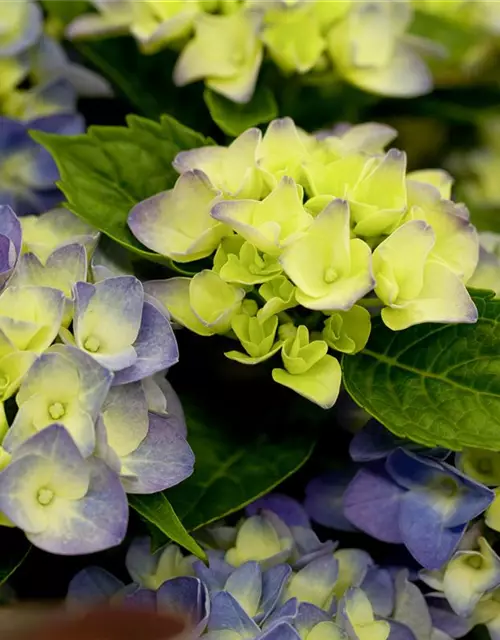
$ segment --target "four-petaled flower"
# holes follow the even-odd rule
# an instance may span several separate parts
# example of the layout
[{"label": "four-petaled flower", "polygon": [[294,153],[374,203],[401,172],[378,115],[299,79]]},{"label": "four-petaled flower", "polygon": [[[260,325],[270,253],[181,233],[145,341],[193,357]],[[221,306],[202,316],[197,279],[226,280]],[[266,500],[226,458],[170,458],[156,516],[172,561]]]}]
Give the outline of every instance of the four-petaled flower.
[{"label": "four-petaled flower", "polygon": [[456,549],[470,520],[484,512],[494,499],[494,493],[490,489],[469,478],[446,463],[416,455],[403,449],[397,449],[388,456],[385,464],[379,463],[359,470],[344,494],[344,512],[347,518],[360,529],[380,540],[405,545],[418,562],[428,569],[437,569],[449,560]]}]

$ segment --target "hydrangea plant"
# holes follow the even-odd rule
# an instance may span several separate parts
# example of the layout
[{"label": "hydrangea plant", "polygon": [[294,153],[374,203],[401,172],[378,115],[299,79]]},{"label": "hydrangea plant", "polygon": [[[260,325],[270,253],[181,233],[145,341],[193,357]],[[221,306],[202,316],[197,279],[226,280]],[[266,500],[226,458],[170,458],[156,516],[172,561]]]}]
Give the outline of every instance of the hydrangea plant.
[{"label": "hydrangea plant", "polygon": [[[5,552],[0,559],[0,599],[12,597],[2,584],[18,567],[17,544],[65,557],[121,548],[95,560],[77,559],[81,570],[69,584],[68,607],[77,612],[96,603],[174,612],[188,620],[196,637],[226,640],[451,640],[483,624],[495,640],[500,629],[500,507],[499,274],[498,238],[476,212],[496,207],[495,163],[498,155],[496,118],[465,106],[460,92],[487,72],[497,52],[497,8],[484,0],[352,2],[234,0],[50,2],[10,1],[0,18],[0,438],[0,534]],[[424,114],[446,120],[422,138],[431,166],[459,166],[438,154],[444,128],[473,119],[481,126],[483,151],[468,155],[470,174],[456,186],[447,172],[426,167],[415,141]],[[85,58],[102,71],[144,116],[127,117],[127,126],[91,126],[85,134],[77,98],[110,97],[111,86],[78,63]],[[200,118],[204,136],[173,120],[178,96],[189,123],[204,83],[204,100],[227,139]],[[120,96],[111,102],[79,103],[87,121],[113,124],[129,106]],[[462,90],[399,103],[397,109],[382,96],[413,97],[460,81]],[[45,563],[67,576],[67,559],[36,553]],[[379,117],[401,129],[404,152],[391,147],[397,130],[370,120]],[[304,477],[275,489],[313,455]],[[405,113],[421,118],[405,140]],[[130,580],[112,575],[124,557]],[[21,571],[10,586],[24,595]],[[324,412],[292,395],[288,388],[320,406]],[[123,35],[101,43],[81,40]],[[171,73],[179,90],[167,89]],[[63,50],[63,31],[73,40]],[[248,127],[271,121],[266,130]],[[348,395],[366,410],[350,406]],[[493,82],[491,103],[499,102]]]}]

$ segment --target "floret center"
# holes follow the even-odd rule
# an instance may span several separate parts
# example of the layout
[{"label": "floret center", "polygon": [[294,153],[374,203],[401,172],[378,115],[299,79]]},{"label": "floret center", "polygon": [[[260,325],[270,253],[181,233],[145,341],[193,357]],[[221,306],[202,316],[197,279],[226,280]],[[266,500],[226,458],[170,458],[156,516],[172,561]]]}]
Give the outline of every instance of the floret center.
[{"label": "floret center", "polygon": [[338,279],[338,274],[336,270],[332,267],[329,267],[325,269],[323,278],[324,278],[325,283],[330,284],[334,282]]},{"label": "floret center", "polygon": [[37,499],[40,505],[45,506],[49,505],[52,501],[54,497],[54,492],[50,489],[45,487],[40,489],[37,494]]},{"label": "floret center", "polygon": [[88,351],[92,353],[95,353],[99,351],[100,347],[100,342],[98,338],[94,336],[90,336],[85,340],[84,344],[84,348]]},{"label": "floret center", "polygon": [[51,405],[50,405],[48,410],[50,415],[52,419],[57,420],[64,416],[65,412],[65,408],[63,404],[59,402],[56,402]]}]

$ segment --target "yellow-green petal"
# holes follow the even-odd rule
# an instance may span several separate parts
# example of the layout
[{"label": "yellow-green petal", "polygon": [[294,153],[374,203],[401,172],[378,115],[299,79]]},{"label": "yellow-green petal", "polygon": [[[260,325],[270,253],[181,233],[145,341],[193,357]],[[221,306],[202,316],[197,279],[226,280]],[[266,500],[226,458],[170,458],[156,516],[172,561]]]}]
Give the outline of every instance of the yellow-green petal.
[{"label": "yellow-green petal", "polygon": [[335,404],[340,390],[341,378],[341,368],[337,359],[330,355],[325,355],[321,360],[304,373],[296,375],[291,374],[284,369],[273,369],[272,374],[273,380],[278,383],[291,389],[316,404],[325,409],[331,408]]},{"label": "yellow-green petal", "polygon": [[368,340],[371,329],[371,317],[369,311],[363,307],[354,305],[351,309],[345,312],[341,311],[332,312],[325,321],[325,325],[322,333],[322,337],[330,347],[338,351],[351,355],[359,352],[364,348]]}]

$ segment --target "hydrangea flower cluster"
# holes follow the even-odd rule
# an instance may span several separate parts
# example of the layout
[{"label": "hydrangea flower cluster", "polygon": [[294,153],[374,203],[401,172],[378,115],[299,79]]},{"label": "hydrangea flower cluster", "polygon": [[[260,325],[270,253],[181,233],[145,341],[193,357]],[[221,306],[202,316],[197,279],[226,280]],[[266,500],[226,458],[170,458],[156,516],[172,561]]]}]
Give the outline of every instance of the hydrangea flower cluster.
[{"label": "hydrangea flower cluster", "polygon": [[404,566],[385,566],[377,564],[365,550],[353,548],[341,548],[333,541],[320,542],[313,529],[306,508],[283,494],[270,494],[248,507],[246,516],[234,527],[220,522],[200,532],[198,536],[207,549],[207,565],[191,556],[184,556],[176,545],[170,544],[152,553],[149,538],[134,539],[128,551],[126,564],[132,583],[126,585],[100,567],[88,567],[75,576],[68,587],[67,606],[80,608],[99,601],[123,602],[127,605],[165,609],[183,616],[190,622],[193,636],[216,640],[238,640],[255,638],[261,640],[447,640],[464,636],[478,623],[486,622],[492,630],[497,609],[495,592],[500,582],[500,561],[484,538],[477,536],[462,547],[447,566],[448,578],[426,571],[419,573]]},{"label": "hydrangea flower cluster", "polygon": [[[440,610],[432,615],[435,620],[448,620],[454,630],[442,628],[450,637],[461,637],[477,624],[486,624],[492,639],[497,638],[500,618],[500,559],[492,547],[496,532],[500,531],[500,457],[498,453],[476,449],[466,449],[450,461],[450,452],[440,449],[427,449],[395,437],[372,419],[350,442],[350,455],[356,464],[342,473],[328,473],[311,481],[306,490],[305,508],[312,520],[325,526],[350,531],[362,531],[383,542],[404,545],[416,561],[424,567],[417,576],[431,591],[426,597]],[[451,612],[456,616],[452,624]]]},{"label": "hydrangea flower cluster", "polygon": [[179,400],[164,376],[167,369],[178,361],[178,347],[166,312],[144,292],[141,282],[132,275],[114,275],[93,253],[100,234],[62,208],[19,219],[8,205],[0,206],[0,399],[8,410],[3,413],[0,428],[0,524],[20,527],[34,545],[56,554],[85,554],[120,544],[125,535],[128,521],[127,493],[155,493],[179,483],[192,473],[194,456],[186,440],[186,426]]},{"label": "hydrangea flower cluster", "polygon": [[383,322],[395,332],[422,322],[451,323],[475,323],[478,313],[465,286],[476,269],[479,245],[476,231],[470,223],[466,206],[450,201],[451,179],[445,172],[434,170],[406,173],[406,155],[395,149],[383,149],[396,136],[393,128],[372,123],[312,136],[297,128],[290,118],[272,121],[263,137],[258,129],[248,129],[227,147],[209,146],[179,153],[173,163],[180,175],[174,187],[133,206],[128,221],[131,231],[146,247],[183,265],[203,259],[202,269],[191,278],[185,276],[145,283],[145,290],[166,307],[175,321],[201,336],[227,335],[239,341],[242,349],[226,352],[227,358],[253,366],[280,352],[283,366],[272,369],[274,380],[326,408],[335,404],[341,381],[340,362],[329,351],[353,354],[363,349],[371,332],[371,311],[380,310]]},{"label": "hydrangea flower cluster", "polygon": [[[26,121],[57,113],[75,112],[77,95],[92,97],[111,95],[111,90],[107,82],[92,71],[70,61],[57,41],[44,33],[44,25],[42,11],[38,3],[33,0],[18,0],[4,3],[0,24],[0,114],[8,117]],[[27,84],[28,88],[19,87]]]},{"label": "hydrangea flower cluster", "polygon": [[44,212],[62,202],[62,196],[55,186],[58,175],[55,165],[50,155],[31,139],[27,131],[34,130],[65,135],[84,133],[84,121],[76,112],[77,96],[94,97],[111,95],[111,90],[106,81],[93,72],[69,60],[60,44],[54,39],[43,33],[44,24],[40,6],[32,0],[4,1],[0,18],[0,203],[10,205],[19,215]]},{"label": "hydrangea flower cluster", "polygon": [[301,74],[330,83],[339,77],[367,91],[385,95],[410,97],[426,93],[432,89],[432,77],[420,53],[434,53],[433,43],[408,33],[414,15],[411,1],[385,2],[343,0],[332,2],[317,1],[207,0],[174,1],[148,0],[144,2],[93,0],[97,12],[77,17],[66,33],[71,39],[126,33],[134,35],[144,53],[153,53],[166,46],[181,50],[174,72],[174,81],[179,87],[201,79],[211,89],[235,102],[246,104],[252,97],[264,57],[270,58],[285,75]]}]

